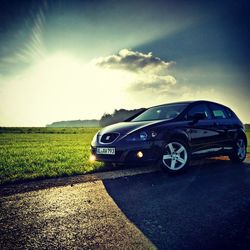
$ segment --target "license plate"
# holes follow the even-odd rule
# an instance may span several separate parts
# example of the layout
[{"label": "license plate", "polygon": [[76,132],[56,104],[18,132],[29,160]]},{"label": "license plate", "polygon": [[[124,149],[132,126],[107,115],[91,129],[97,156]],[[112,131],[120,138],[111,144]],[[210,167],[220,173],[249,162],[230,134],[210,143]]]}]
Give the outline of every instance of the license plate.
[{"label": "license plate", "polygon": [[110,148],[104,147],[106,148],[98,147],[96,153],[98,154],[111,155],[115,155],[115,148]]}]

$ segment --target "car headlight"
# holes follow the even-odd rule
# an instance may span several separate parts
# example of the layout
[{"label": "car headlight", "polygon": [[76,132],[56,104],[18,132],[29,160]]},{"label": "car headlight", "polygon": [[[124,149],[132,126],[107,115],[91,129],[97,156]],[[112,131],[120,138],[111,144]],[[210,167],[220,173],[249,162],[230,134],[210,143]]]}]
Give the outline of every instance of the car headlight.
[{"label": "car headlight", "polygon": [[140,132],[139,136],[141,138],[139,139],[143,141],[147,140],[148,136],[148,134],[147,133],[143,131],[144,132]]},{"label": "car headlight", "polygon": [[158,134],[154,131],[149,132],[143,131],[138,132],[132,133],[126,137],[126,140],[129,141],[145,141],[155,138],[157,135]]}]

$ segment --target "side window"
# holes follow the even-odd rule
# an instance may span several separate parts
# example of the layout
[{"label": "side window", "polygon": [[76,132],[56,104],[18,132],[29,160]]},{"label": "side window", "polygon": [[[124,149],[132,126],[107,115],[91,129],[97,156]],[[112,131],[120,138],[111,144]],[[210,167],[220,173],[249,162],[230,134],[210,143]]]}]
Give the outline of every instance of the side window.
[{"label": "side window", "polygon": [[228,108],[225,109],[225,110],[228,118],[232,118],[235,117],[234,113],[232,112],[233,111]]},{"label": "side window", "polygon": [[228,118],[228,115],[223,107],[219,105],[215,104],[210,104],[210,107],[212,111],[213,115],[216,119],[224,119]]},{"label": "side window", "polygon": [[211,119],[211,117],[212,117],[209,109],[206,104],[200,104],[196,105],[189,110],[187,114],[187,119],[193,119],[191,118],[195,115],[193,114],[200,113],[204,113],[206,117],[205,119]]}]

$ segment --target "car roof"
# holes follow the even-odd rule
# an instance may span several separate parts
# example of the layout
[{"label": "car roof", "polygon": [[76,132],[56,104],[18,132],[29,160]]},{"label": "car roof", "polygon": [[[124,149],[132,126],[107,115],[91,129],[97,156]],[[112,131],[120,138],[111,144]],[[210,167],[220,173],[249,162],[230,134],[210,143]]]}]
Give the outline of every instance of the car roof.
[{"label": "car roof", "polygon": [[211,101],[205,100],[194,100],[190,101],[183,101],[179,102],[167,103],[154,106],[148,108],[159,107],[167,105],[184,104],[188,104],[187,105],[198,103],[209,103],[216,104],[221,106],[226,107],[225,105]]},{"label": "car roof", "polygon": [[158,107],[164,106],[167,105],[184,104],[190,104],[194,102],[195,101],[181,101],[183,102],[179,102],[165,103],[161,104],[149,107],[149,108]]}]

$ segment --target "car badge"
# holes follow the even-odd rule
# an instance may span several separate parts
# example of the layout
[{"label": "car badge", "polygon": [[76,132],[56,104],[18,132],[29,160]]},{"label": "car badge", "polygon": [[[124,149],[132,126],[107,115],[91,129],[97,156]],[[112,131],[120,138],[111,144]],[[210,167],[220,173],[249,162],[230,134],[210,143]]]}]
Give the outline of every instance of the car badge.
[{"label": "car badge", "polygon": [[109,134],[107,137],[106,135],[106,137],[107,142],[110,138]]}]

